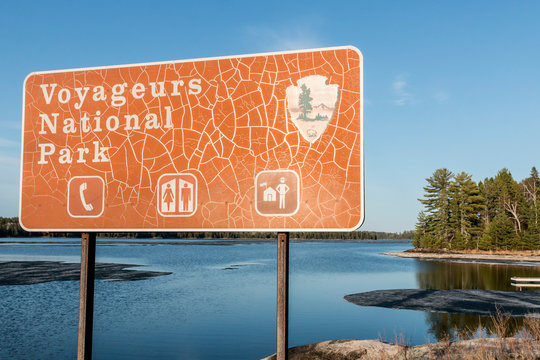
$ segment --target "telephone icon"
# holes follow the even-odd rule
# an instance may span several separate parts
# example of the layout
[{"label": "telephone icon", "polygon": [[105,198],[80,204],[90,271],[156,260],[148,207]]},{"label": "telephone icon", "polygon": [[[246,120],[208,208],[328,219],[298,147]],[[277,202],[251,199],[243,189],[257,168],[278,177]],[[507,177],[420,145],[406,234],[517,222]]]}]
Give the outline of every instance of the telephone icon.
[{"label": "telephone icon", "polygon": [[84,183],[80,184],[79,189],[80,199],[85,210],[90,211],[94,210],[92,204],[87,203],[85,199],[84,192],[87,190],[88,186],[87,182],[82,182]]},{"label": "telephone icon", "polygon": [[98,176],[75,176],[70,179],[68,183],[67,196],[67,212],[71,217],[90,218],[95,218],[99,217],[103,214],[105,207],[105,184],[104,179]]}]

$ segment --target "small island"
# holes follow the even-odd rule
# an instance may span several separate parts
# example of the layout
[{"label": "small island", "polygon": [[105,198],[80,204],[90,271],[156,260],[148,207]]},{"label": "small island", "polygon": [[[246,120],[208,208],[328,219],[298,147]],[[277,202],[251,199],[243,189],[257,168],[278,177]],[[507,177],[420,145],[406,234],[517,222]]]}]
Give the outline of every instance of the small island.
[{"label": "small island", "polygon": [[540,249],[540,178],[536,168],[532,167],[529,177],[519,182],[514,179],[508,169],[502,169],[495,176],[476,183],[469,174],[462,172],[454,174],[446,168],[438,169],[426,180],[428,184],[424,187],[425,195],[420,201],[425,208],[419,213],[413,244],[416,249],[427,252],[470,251],[520,252],[529,251],[531,255],[536,255],[535,251]]}]

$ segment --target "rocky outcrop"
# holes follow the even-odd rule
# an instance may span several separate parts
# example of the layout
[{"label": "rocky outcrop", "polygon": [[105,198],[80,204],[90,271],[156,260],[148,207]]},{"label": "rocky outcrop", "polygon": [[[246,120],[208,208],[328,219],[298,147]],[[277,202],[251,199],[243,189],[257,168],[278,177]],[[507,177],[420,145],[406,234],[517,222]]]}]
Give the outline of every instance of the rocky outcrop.
[{"label": "rocky outcrop", "polygon": [[[29,285],[54,281],[80,281],[80,263],[68,263],[57,261],[6,261],[0,263],[0,286],[7,285]],[[95,279],[99,280],[122,281],[131,281],[149,279],[159,276],[170,275],[172,272],[161,272],[146,270],[134,270],[128,268],[139,267],[142,265],[105,263],[95,263]]]},{"label": "rocky outcrop", "polygon": [[348,295],[343,298],[347,301],[360,306],[373,306],[400,309],[416,310],[434,312],[457,313],[491,316],[496,315],[498,311],[516,317],[524,317],[533,313],[540,313],[540,291],[528,291],[524,292],[491,290],[469,289],[440,290],[420,289],[393,289],[391,290],[379,290]]},{"label": "rocky outcrop", "polygon": [[[391,360],[421,360],[442,359],[465,360],[500,359],[540,359],[540,341],[514,338],[487,338],[452,342],[443,342],[413,346],[408,346],[384,343],[376,340],[341,340],[327,341],[290,348],[288,354],[288,360],[380,360],[384,359]],[[276,360],[276,354],[261,360]]]}]

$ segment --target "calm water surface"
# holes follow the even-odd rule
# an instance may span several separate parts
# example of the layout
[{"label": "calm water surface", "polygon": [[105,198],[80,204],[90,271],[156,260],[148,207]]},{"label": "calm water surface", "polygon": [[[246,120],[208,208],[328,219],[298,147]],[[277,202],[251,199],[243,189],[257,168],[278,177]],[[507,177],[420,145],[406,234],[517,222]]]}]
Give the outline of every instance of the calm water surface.
[{"label": "calm water surface", "polygon": [[[235,244],[223,246],[213,245],[186,245],[187,241],[177,241],[182,245],[159,244],[151,245],[123,243],[118,245],[98,245],[97,261],[145,265],[148,270],[168,271],[174,274],[147,280],[128,282],[95,281],[94,359],[259,359],[275,352],[276,244],[272,243]],[[451,288],[508,289],[510,275],[539,276],[538,267],[519,267],[510,265],[470,264],[422,261],[381,255],[382,252],[402,251],[411,247],[408,242],[297,242],[290,245],[290,346],[327,340],[352,338],[392,340],[401,336],[411,345],[435,340],[452,327],[483,322],[485,318],[357,306],[343,300],[344,295],[360,292],[383,289],[430,288]],[[0,286],[0,359],[53,359],[74,358],[76,353],[79,284],[76,280],[23,286]],[[57,260],[76,262],[80,261],[80,246],[64,244],[58,245],[4,244],[0,248],[0,260]]]}]

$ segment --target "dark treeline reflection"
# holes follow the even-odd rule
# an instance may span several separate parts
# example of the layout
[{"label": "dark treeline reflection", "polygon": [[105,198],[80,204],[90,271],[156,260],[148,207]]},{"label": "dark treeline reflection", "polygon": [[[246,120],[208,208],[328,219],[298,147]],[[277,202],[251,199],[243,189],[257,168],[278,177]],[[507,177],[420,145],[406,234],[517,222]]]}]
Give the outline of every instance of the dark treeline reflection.
[{"label": "dark treeline reflection", "polygon": [[[498,335],[499,331],[496,324],[492,318],[483,316],[464,314],[456,314],[438,313],[426,313],[426,322],[429,327],[428,332],[434,336],[439,341],[449,340],[452,341],[463,339],[469,339],[484,336]],[[524,322],[524,318],[516,318],[504,317],[496,321],[504,322],[504,336],[513,336],[520,332],[523,328]]]},{"label": "dark treeline reflection", "polygon": [[[540,266],[519,266],[508,264],[467,263],[443,261],[425,261],[417,260],[417,283],[419,288],[426,289],[475,289],[515,291],[511,284],[510,278],[514,276],[525,277],[540,277]],[[496,333],[496,325],[491,317],[461,314],[435,313],[426,313],[426,320],[430,328],[429,332],[439,340],[465,338],[469,338],[485,334],[490,335]],[[523,326],[523,318],[513,318],[508,319],[506,335],[510,336],[520,331]],[[497,313],[492,315],[496,317]]]},{"label": "dark treeline reflection", "polygon": [[510,278],[514,276],[527,277],[540,277],[540,267],[536,266],[524,266],[478,263],[467,263],[444,261],[418,261],[417,281],[419,288],[426,289],[472,289],[495,290],[514,290],[511,284]]}]

